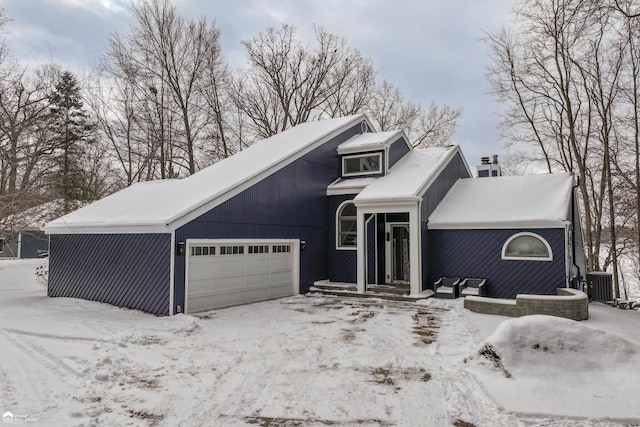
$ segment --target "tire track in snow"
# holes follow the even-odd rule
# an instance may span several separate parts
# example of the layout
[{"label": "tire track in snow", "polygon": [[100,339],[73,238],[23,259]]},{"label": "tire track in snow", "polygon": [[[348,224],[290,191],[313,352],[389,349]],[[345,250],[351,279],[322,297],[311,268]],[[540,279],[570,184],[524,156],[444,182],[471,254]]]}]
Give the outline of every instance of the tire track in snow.
[{"label": "tire track in snow", "polygon": [[[4,377],[6,381],[3,385],[4,397],[2,403],[12,406],[2,409],[11,410],[16,413],[28,414],[43,420],[48,420],[57,415],[65,409],[65,403],[73,390],[64,379],[59,372],[52,372],[49,366],[42,364],[42,358],[36,353],[37,351],[24,344],[18,339],[0,328],[0,356],[4,365],[13,367],[10,372],[4,371]],[[36,362],[30,364],[30,360]]]},{"label": "tire track in snow", "polygon": [[4,331],[5,336],[15,347],[21,349],[23,353],[28,355],[34,360],[45,368],[56,373],[62,382],[71,385],[73,381],[68,378],[69,375],[76,378],[81,377],[82,374],[70,366],[63,360],[52,353],[46,350],[41,346],[30,342],[27,340],[18,338],[16,333],[5,329]]}]

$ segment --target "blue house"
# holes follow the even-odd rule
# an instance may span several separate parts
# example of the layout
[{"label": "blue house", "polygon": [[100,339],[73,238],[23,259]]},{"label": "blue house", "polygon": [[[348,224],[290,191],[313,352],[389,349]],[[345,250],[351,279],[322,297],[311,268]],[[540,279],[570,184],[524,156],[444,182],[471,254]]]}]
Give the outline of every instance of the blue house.
[{"label": "blue house", "polygon": [[[403,131],[376,132],[364,114],[302,124],[262,141],[185,179],[139,183],[49,223],[44,229],[50,236],[49,295],[82,298],[167,315],[238,305],[307,292],[314,283],[324,281],[356,284],[360,293],[377,284],[392,283],[408,284],[411,296],[429,292],[439,275],[487,277],[490,296],[505,296],[525,292],[554,293],[557,286],[567,286],[585,270],[574,259],[579,232],[571,175],[552,176],[554,187],[541,194],[560,207],[516,219],[522,212],[518,210],[492,221],[485,219],[475,228],[472,215],[450,222],[446,218],[462,204],[465,211],[476,212],[475,201],[491,197],[499,187],[491,183],[509,182],[502,196],[509,197],[510,191],[529,192],[528,186],[543,187],[550,184],[549,177],[533,176],[521,181],[506,177],[475,179],[458,146],[413,149]],[[530,245],[550,250],[548,256],[525,253]],[[479,188],[468,190],[465,183],[481,183]],[[505,248],[507,256],[488,256]],[[474,198],[463,204],[470,191]]]},{"label": "blue house", "polygon": [[37,258],[46,256],[48,252],[49,240],[45,233],[38,229],[22,229],[19,231],[6,230],[0,234],[0,258]]}]

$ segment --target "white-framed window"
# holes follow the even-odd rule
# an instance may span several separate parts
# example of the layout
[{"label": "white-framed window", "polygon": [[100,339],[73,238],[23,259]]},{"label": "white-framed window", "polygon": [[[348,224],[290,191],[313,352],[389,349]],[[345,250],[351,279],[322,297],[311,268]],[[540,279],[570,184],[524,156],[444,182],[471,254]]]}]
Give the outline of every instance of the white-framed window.
[{"label": "white-framed window", "polygon": [[272,248],[272,252],[275,253],[287,253],[291,252],[291,245],[273,245]]},{"label": "white-framed window", "polygon": [[553,261],[553,256],[551,248],[549,244],[544,238],[537,234],[529,232],[521,232],[515,234],[508,239],[503,246],[502,251],[502,259],[507,260],[522,260],[545,261]]},{"label": "white-framed window", "polygon": [[216,254],[216,250],[215,246],[191,246],[191,256],[212,256]]},{"label": "white-framed window", "polygon": [[356,207],[352,200],[348,200],[339,205],[336,214],[336,245],[338,249],[357,249],[357,214]]},{"label": "white-framed window", "polygon": [[371,153],[369,154],[365,154],[345,156],[342,157],[342,176],[359,175],[363,175],[378,174],[382,172],[382,153]]},{"label": "white-framed window", "polygon": [[220,249],[220,255],[231,255],[244,254],[244,246],[239,246],[236,245],[232,246],[221,246]]}]

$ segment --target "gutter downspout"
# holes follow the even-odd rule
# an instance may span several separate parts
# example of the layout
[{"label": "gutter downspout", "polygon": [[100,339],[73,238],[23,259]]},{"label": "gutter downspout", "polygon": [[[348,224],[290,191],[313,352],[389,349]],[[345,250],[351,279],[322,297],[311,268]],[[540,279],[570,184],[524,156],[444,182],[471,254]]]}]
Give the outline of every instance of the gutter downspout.
[{"label": "gutter downspout", "polygon": [[576,246],[575,241],[576,237],[575,222],[575,208],[577,200],[576,199],[576,193],[575,189],[579,187],[579,177],[575,175],[575,183],[572,187],[571,198],[571,222],[570,222],[572,230],[571,248],[572,254],[572,264],[577,270],[577,274],[578,282],[582,283],[582,273],[580,267],[575,263],[576,257],[575,255],[576,251]]}]

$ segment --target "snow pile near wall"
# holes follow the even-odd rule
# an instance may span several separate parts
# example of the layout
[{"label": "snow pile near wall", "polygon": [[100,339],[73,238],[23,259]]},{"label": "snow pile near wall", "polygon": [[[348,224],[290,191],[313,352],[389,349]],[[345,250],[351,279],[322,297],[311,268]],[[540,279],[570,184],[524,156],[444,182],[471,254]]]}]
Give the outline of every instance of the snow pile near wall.
[{"label": "snow pile near wall", "polygon": [[518,413],[556,415],[581,418],[606,417],[622,420],[637,419],[640,415],[638,400],[640,393],[640,347],[622,338],[571,320],[541,315],[535,315],[505,321],[480,346],[477,353],[471,357],[472,370],[478,377],[491,397],[506,410]]}]

